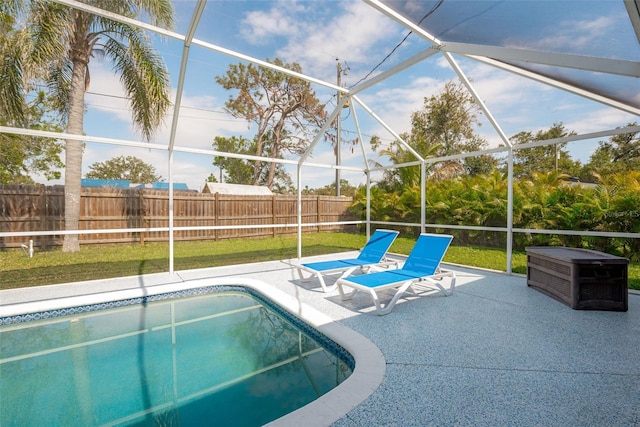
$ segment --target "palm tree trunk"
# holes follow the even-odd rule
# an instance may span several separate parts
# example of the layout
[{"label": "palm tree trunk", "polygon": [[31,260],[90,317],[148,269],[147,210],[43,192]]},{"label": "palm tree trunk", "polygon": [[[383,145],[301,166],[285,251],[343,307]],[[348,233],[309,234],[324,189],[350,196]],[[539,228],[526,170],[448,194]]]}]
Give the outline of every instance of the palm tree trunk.
[{"label": "palm tree trunk", "polygon": [[[65,230],[74,231],[79,229],[81,194],[81,177],[83,146],[83,142],[78,140],[67,140],[65,155]],[[67,127],[67,133],[81,135],[83,131],[83,120],[86,64],[76,60],[73,67],[72,82],[68,122]],[[75,252],[80,250],[78,234],[65,235],[62,252]]]}]

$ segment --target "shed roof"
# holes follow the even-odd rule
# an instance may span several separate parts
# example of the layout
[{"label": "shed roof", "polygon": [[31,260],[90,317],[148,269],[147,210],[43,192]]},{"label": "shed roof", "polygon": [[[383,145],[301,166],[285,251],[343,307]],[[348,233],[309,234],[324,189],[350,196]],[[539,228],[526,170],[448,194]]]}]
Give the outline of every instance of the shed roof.
[{"label": "shed roof", "polygon": [[81,187],[98,187],[121,188],[130,188],[130,180],[105,179],[99,179],[83,178],[81,181]]},{"label": "shed roof", "polygon": [[274,195],[268,187],[261,186],[245,185],[238,184],[218,183],[206,182],[202,189],[202,193],[210,193],[215,194],[215,193],[231,195],[264,195],[269,196]]}]

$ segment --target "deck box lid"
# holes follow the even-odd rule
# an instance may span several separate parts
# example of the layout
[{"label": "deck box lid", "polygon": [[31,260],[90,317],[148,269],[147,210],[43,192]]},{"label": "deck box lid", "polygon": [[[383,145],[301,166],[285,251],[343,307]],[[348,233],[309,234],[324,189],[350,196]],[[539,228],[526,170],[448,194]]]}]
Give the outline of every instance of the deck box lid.
[{"label": "deck box lid", "polygon": [[629,259],[593,250],[577,248],[570,248],[562,246],[544,246],[542,247],[528,247],[524,250],[529,254],[534,254],[542,256],[546,256],[572,263],[582,263],[597,264],[601,263],[608,264],[629,264]]}]

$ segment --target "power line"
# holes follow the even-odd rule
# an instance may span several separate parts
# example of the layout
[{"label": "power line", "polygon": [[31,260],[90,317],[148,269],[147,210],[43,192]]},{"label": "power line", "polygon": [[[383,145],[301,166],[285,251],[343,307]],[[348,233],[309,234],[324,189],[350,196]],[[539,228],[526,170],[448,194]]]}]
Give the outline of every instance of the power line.
[{"label": "power line", "polygon": [[[409,31],[406,35],[386,56],[376,65],[363,77],[354,84],[348,87],[350,89],[354,87],[361,82],[365,80],[378,68],[388,60],[391,56],[408,38],[414,31]],[[417,23],[418,27],[425,19],[436,11],[442,4],[445,0],[439,0],[437,4],[432,7]]]},{"label": "power line", "polygon": [[[219,114],[229,114],[224,110],[217,110],[200,107],[189,106],[185,105],[181,105],[181,108],[194,110],[214,113]],[[118,95],[106,94],[89,91],[85,93],[88,94],[118,99],[128,101],[128,98]],[[125,108],[105,106],[100,107],[107,108],[118,109],[122,110],[126,110]],[[93,105],[99,105],[97,104],[90,104]]]},{"label": "power line", "polygon": [[[181,114],[179,117],[182,118],[189,118],[198,120],[217,121],[234,122],[238,120],[234,118],[223,119],[225,118],[216,118]],[[126,111],[130,110],[127,108],[91,103],[87,105],[90,107],[96,107],[104,109],[113,110]],[[212,110],[203,110],[203,111],[216,113],[217,114],[222,114]],[[189,109],[192,107],[183,107],[182,108]],[[192,108],[197,110],[197,108]]]}]

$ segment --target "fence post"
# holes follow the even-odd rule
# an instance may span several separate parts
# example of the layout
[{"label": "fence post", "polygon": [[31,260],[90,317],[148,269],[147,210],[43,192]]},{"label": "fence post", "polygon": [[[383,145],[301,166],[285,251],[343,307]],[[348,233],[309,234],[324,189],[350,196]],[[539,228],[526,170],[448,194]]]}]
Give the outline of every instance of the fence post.
[{"label": "fence post", "polygon": [[[277,207],[276,198],[276,194],[272,195],[272,224],[276,224],[277,217],[277,213],[276,211]],[[273,226],[273,236],[275,239],[277,232],[277,228]]]},{"label": "fence post", "polygon": [[[214,226],[218,226],[219,224],[219,192],[214,193]],[[214,240],[217,241],[219,236],[219,231],[217,228],[214,233]]]},{"label": "fence post", "polygon": [[[139,210],[138,208],[139,222],[141,228],[145,228],[147,226],[147,222],[145,219],[145,212],[144,193],[141,188],[138,191],[138,196]],[[140,244],[143,245],[145,244],[145,233],[143,230],[139,235]]]},{"label": "fence post", "polygon": [[320,198],[322,196],[318,195],[316,197],[316,213],[317,219],[316,217],[317,228],[317,232],[320,232],[321,230],[321,226],[320,226],[322,215],[321,217]]},{"label": "fence post", "polygon": [[[40,221],[40,230],[45,231],[47,230],[47,196],[46,187],[43,183],[39,187],[39,192],[38,201]],[[41,246],[45,246],[42,244],[41,237],[37,236],[36,242]]]}]

